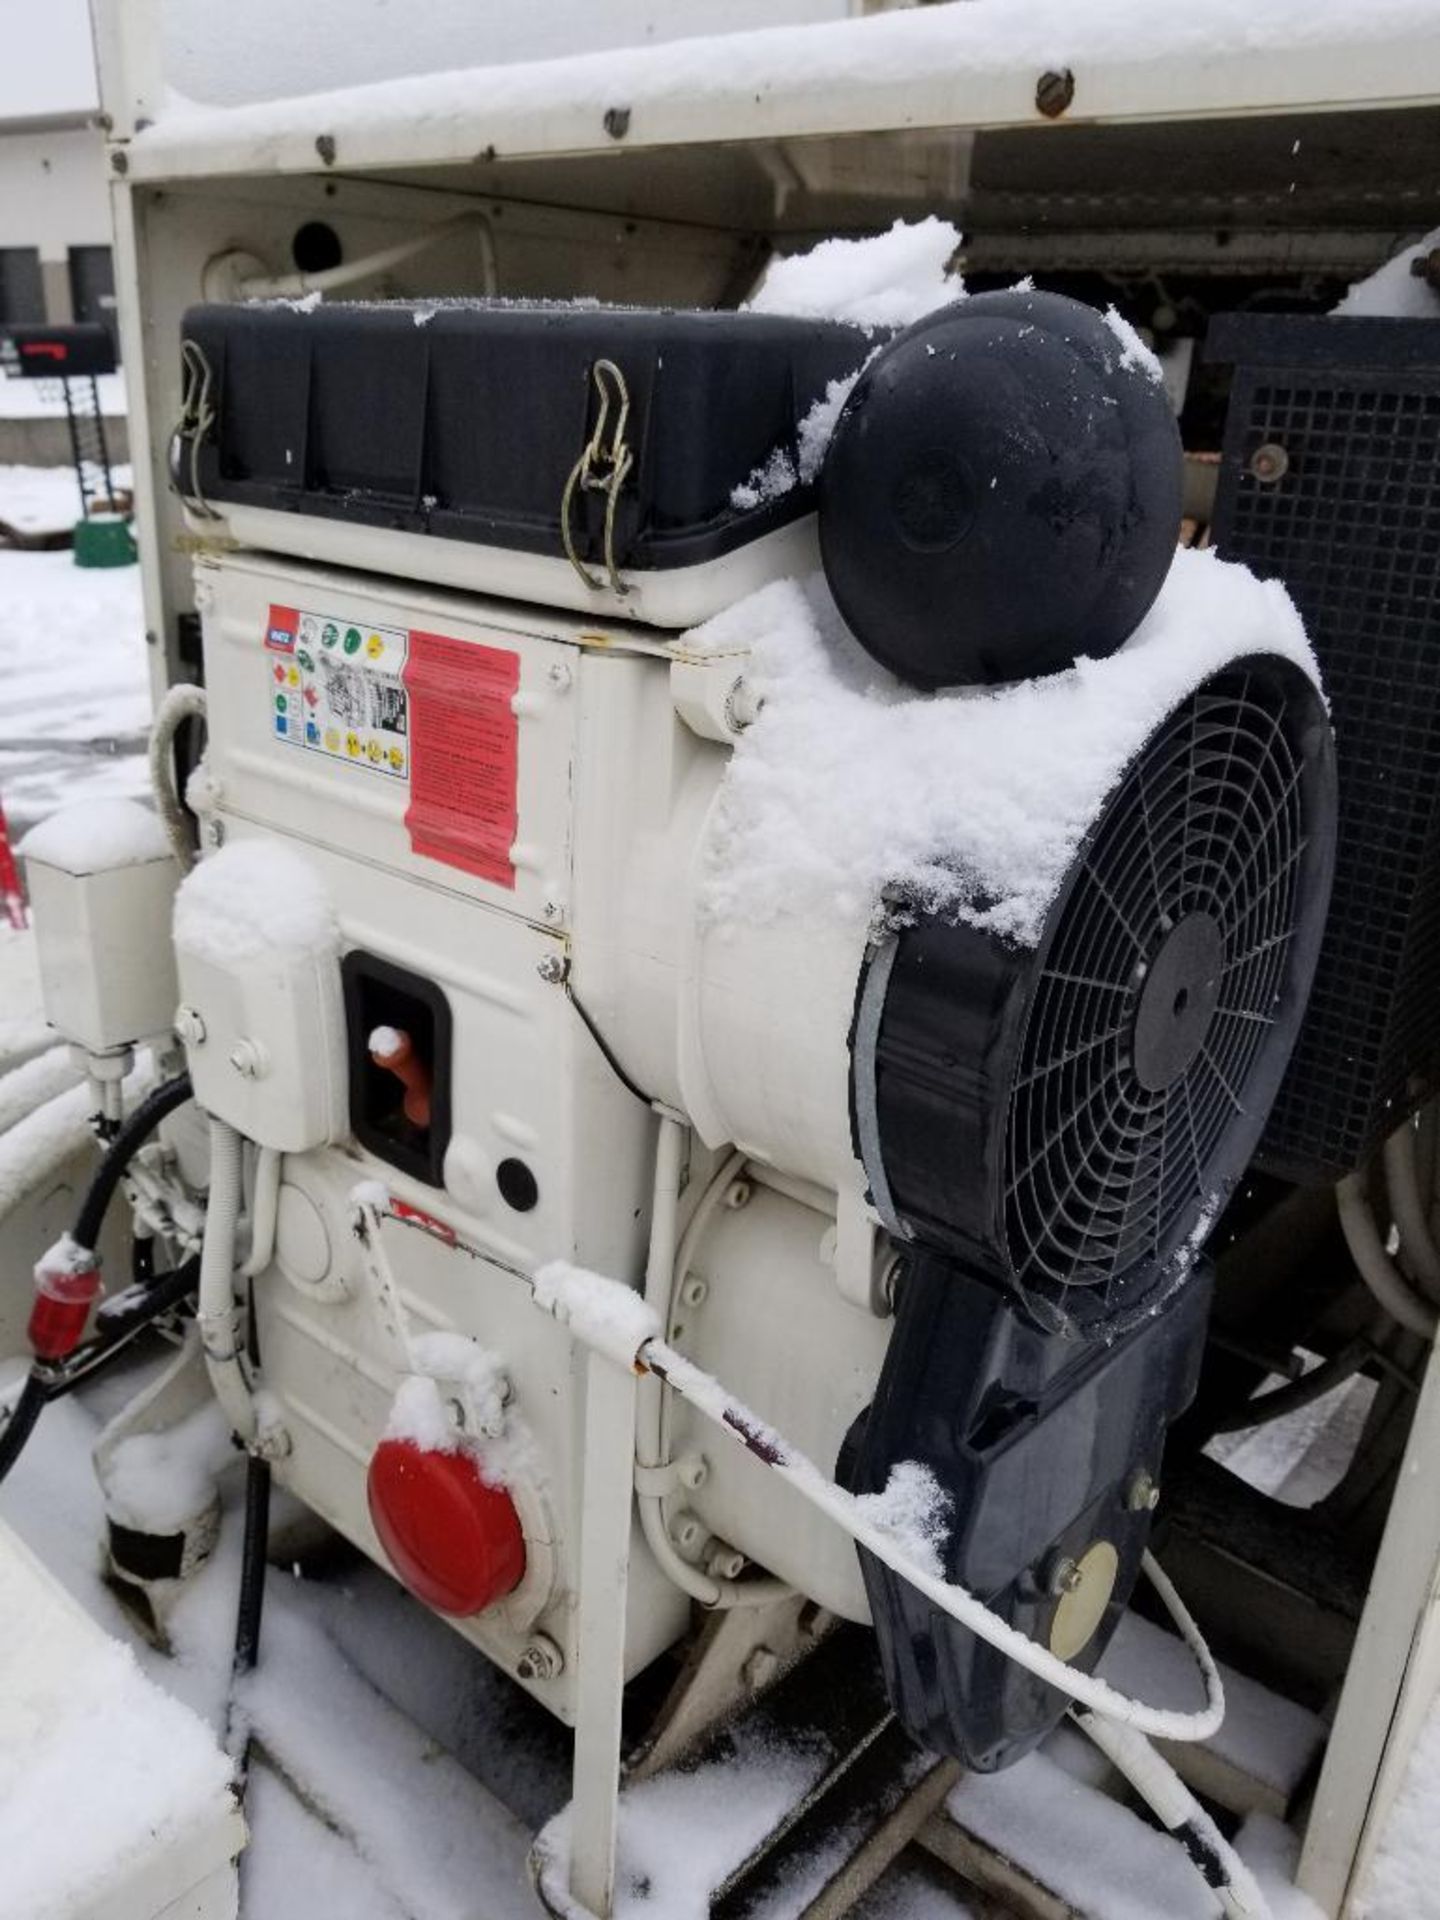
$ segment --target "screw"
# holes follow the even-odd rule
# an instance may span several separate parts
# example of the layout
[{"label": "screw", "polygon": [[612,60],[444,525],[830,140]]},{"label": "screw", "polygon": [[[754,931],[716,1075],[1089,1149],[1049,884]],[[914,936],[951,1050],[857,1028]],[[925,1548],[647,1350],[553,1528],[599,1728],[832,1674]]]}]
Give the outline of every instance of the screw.
[{"label": "screw", "polygon": [[548,984],[559,984],[564,982],[568,976],[569,966],[568,958],[561,954],[552,952],[543,956],[537,964],[537,973],[542,980]]},{"label": "screw", "polygon": [[558,1646],[546,1636],[538,1635],[523,1650],[516,1664],[517,1676],[524,1680],[535,1681],[551,1680],[560,1674],[564,1666],[563,1656]]},{"label": "screw", "polygon": [[182,1005],[177,1011],[175,1022],[175,1031],[186,1046],[197,1047],[203,1044],[206,1038],[206,1028],[202,1017],[197,1010],[187,1005]]},{"label": "screw", "polygon": [[682,1301],[689,1306],[700,1306],[708,1295],[708,1283],[698,1276],[692,1275],[685,1280],[681,1290]]},{"label": "screw", "polygon": [[1271,485],[1279,482],[1288,470],[1289,456],[1284,447],[1276,443],[1266,443],[1256,448],[1249,461],[1250,473],[1263,484]]},{"label": "screw", "polygon": [[1035,101],[1037,109],[1045,118],[1056,119],[1065,113],[1073,101],[1075,92],[1075,79],[1072,71],[1066,68],[1058,71],[1048,71],[1041,75],[1037,83]]},{"label": "screw", "polygon": [[572,677],[570,667],[562,662],[557,662],[549,668],[547,676],[549,683],[558,691],[566,690],[570,686]]},{"label": "screw", "polygon": [[334,164],[336,157],[336,143],[334,135],[326,133],[318,136],[315,142],[316,151],[324,164],[329,165]]},{"label": "screw", "polygon": [[628,132],[631,120],[631,110],[627,107],[613,107],[607,110],[602,118],[605,132],[616,140],[622,139]]},{"label": "screw", "polygon": [[263,1049],[254,1041],[242,1038],[232,1050],[229,1056],[229,1063],[240,1076],[247,1079],[257,1079],[264,1076],[266,1062]]},{"label": "screw", "polygon": [[111,152],[111,164],[113,171],[123,176],[128,172],[128,157],[125,151],[121,149],[117,149]]},{"label": "screw", "polygon": [[553,900],[546,900],[543,905],[543,918],[553,921],[560,917],[562,909],[559,903]]},{"label": "screw", "polygon": [[1142,1469],[1134,1475],[1127,1490],[1126,1503],[1129,1510],[1136,1513],[1154,1511],[1160,1500],[1160,1490],[1148,1470]]},{"label": "screw", "polygon": [[1074,1593],[1082,1585],[1084,1577],[1082,1570],[1073,1558],[1064,1557],[1056,1565],[1050,1578],[1050,1592],[1055,1595]]}]

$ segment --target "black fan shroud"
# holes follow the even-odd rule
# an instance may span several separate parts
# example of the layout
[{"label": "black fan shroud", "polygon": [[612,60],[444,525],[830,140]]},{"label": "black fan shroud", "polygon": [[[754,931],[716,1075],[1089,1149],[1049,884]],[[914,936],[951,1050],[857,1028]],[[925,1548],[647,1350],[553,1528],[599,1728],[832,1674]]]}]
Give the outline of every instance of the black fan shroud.
[{"label": "black fan shroud", "polygon": [[1182,1272],[1254,1151],[1301,1023],[1327,908],[1335,838],[1334,745],[1321,697],[1304,671],[1278,655],[1247,656],[1201,683],[1157,729],[1112,790],[1071,867],[1034,950],[1019,950],[971,926],[923,915],[875,948],[860,986],[852,1043],[855,1137],[877,1207],[893,1232],[951,1254],[1007,1285],[1047,1324],[1118,1324]]}]

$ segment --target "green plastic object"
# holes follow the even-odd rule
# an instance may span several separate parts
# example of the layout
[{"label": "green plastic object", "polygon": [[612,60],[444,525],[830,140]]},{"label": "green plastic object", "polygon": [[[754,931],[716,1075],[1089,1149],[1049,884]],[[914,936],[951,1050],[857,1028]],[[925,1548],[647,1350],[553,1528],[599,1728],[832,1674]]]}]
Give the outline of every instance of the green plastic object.
[{"label": "green plastic object", "polygon": [[100,514],[86,517],[75,523],[73,538],[74,563],[79,567],[102,568],[134,564],[139,556],[129,522],[123,515]]}]

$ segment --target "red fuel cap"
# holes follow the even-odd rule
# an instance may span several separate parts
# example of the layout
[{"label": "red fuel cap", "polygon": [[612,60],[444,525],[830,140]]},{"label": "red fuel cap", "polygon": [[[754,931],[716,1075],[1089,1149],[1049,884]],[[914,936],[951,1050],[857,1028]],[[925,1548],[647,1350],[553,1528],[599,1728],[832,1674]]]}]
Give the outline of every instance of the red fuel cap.
[{"label": "red fuel cap", "polygon": [[516,1507],[505,1490],[487,1484],[474,1460],[466,1452],[425,1451],[409,1440],[384,1439],[370,1461],[367,1486],[370,1516],[381,1544],[404,1584],[432,1608],[458,1617],[478,1613],[514,1590],[524,1575],[526,1560],[523,1533]]}]

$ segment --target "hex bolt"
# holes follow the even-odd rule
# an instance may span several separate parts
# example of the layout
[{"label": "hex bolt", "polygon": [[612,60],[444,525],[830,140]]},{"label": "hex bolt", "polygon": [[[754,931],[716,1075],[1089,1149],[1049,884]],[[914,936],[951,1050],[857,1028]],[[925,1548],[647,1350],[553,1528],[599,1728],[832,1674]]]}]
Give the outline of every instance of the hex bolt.
[{"label": "hex bolt", "polygon": [[552,952],[543,956],[537,964],[537,972],[541,980],[549,984],[562,984],[568,976],[569,962],[565,956]]},{"label": "hex bolt", "polygon": [[564,1659],[559,1647],[545,1635],[537,1635],[523,1650],[516,1664],[517,1677],[530,1681],[546,1681],[554,1679],[564,1670]]},{"label": "hex bolt", "polygon": [[767,1646],[761,1645],[753,1649],[742,1664],[741,1671],[742,1682],[751,1692],[758,1693],[775,1677],[780,1665],[780,1656]]},{"label": "hex bolt", "polygon": [[1160,1489],[1147,1469],[1141,1469],[1134,1475],[1127,1490],[1126,1503],[1129,1510],[1135,1513],[1154,1511],[1160,1500]]},{"label": "hex bolt", "polygon": [[1073,1593],[1082,1585],[1084,1577],[1082,1570],[1075,1560],[1067,1556],[1059,1560],[1052,1572],[1049,1585],[1051,1593],[1056,1596]]},{"label": "hex bolt", "polygon": [[681,1289],[681,1300],[688,1306],[695,1307],[701,1305],[708,1296],[709,1288],[708,1283],[700,1276],[692,1274],[687,1277]]}]

